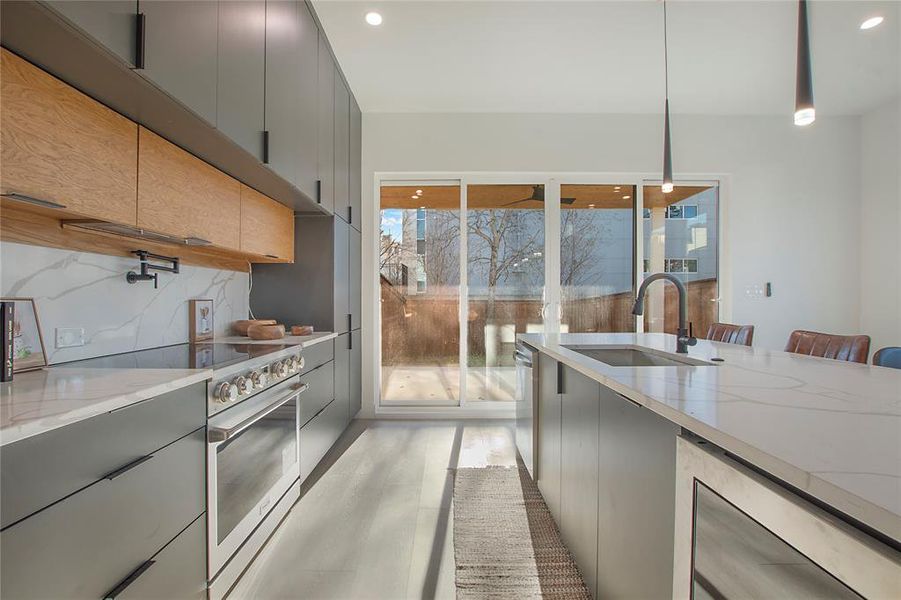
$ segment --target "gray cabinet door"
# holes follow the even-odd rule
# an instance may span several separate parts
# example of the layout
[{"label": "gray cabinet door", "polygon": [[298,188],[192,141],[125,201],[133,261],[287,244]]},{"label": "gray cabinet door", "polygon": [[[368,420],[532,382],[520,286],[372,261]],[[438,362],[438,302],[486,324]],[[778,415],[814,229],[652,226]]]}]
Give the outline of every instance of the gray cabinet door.
[{"label": "gray cabinet door", "polygon": [[334,125],[335,68],[324,34],[319,37],[318,63],[318,175],[320,182],[320,195],[318,199],[321,205],[330,212],[334,211],[335,176],[334,171],[335,160]]},{"label": "gray cabinet door", "polygon": [[355,98],[351,95],[350,110],[350,139],[349,190],[350,203],[349,222],[356,230],[361,230],[361,205],[362,183],[361,161],[362,157],[362,114]]},{"label": "gray cabinet door", "polygon": [[315,21],[306,3],[299,0],[297,9],[298,17],[299,44],[298,52],[293,61],[293,68],[298,71],[300,88],[294,107],[298,124],[298,136],[296,153],[294,157],[296,172],[296,187],[312,199],[316,200],[318,173],[318,53],[320,35]]},{"label": "gray cabinet door", "polygon": [[3,530],[0,534],[0,583],[5,598],[102,598],[154,555],[204,512],[206,439],[204,427],[152,454],[151,458],[122,473],[100,481]]},{"label": "gray cabinet door", "polygon": [[53,0],[46,3],[53,9],[130,65],[134,65],[136,56],[138,0]]},{"label": "gray cabinet door", "polygon": [[350,395],[348,415],[350,419],[354,418],[360,410],[362,406],[362,361],[361,330],[358,329],[351,332],[350,371]]},{"label": "gray cabinet door", "polygon": [[266,6],[265,0],[234,0],[219,3],[218,84],[216,126],[231,139],[259,160],[263,161],[263,150],[266,36],[265,24]]},{"label": "gray cabinet door", "polygon": [[268,133],[268,156],[266,162],[272,170],[286,180],[296,185],[298,180],[296,158],[299,154],[300,114],[296,106],[300,96],[301,74],[295,63],[300,55],[299,4],[294,0],[266,0],[266,37],[265,48],[266,64],[265,87],[265,128]]},{"label": "gray cabinet door", "polygon": [[634,404],[604,386],[600,386],[599,476],[597,598],[626,599],[637,598],[660,599],[672,597],[673,544],[665,534],[673,531],[675,506],[676,438],[680,431],[678,426],[644,408]]},{"label": "gray cabinet door", "polygon": [[351,396],[350,388],[351,384],[351,346],[352,342],[351,338],[352,334],[349,332],[338,336],[335,340],[335,363],[334,376],[335,400],[348,408],[348,415]]},{"label": "gray cabinet door", "polygon": [[145,17],[144,69],[137,71],[212,125],[216,126],[218,3],[202,0],[184,0],[177,2],[165,0],[140,0],[138,9]]},{"label": "gray cabinet door", "polygon": [[350,321],[351,317],[349,299],[349,232],[350,226],[340,218],[333,218],[334,228],[334,332],[343,333],[350,330]]},{"label": "gray cabinet door", "polygon": [[558,391],[558,362],[545,354],[539,354],[539,396],[537,420],[538,424],[538,453],[536,463],[539,489],[553,517],[559,526],[560,522],[561,466],[561,418],[561,397]]},{"label": "gray cabinet door", "polygon": [[308,384],[308,388],[300,397],[300,416],[299,421],[302,427],[308,422],[335,398],[335,385],[334,362],[329,362],[300,376],[300,382]]},{"label": "gray cabinet door", "polygon": [[349,174],[350,148],[350,95],[341,75],[335,74],[334,113],[334,213],[346,221],[350,222]]},{"label": "gray cabinet door", "polygon": [[153,558],[153,564],[130,583],[115,597],[122,600],[137,599],[165,598],[184,600],[205,600],[207,596],[206,561],[206,518],[204,514],[181,533]]},{"label": "gray cabinet door", "polygon": [[351,228],[348,230],[349,244],[349,262],[348,285],[349,301],[351,317],[350,330],[359,329],[361,325],[362,302],[361,295],[362,276],[361,269],[361,233],[355,229]]},{"label": "gray cabinet door", "polygon": [[600,405],[599,400],[599,384],[593,380],[568,367],[564,367],[562,386],[561,505],[560,529],[563,539],[573,555],[589,590],[595,593],[597,587],[599,440]]}]

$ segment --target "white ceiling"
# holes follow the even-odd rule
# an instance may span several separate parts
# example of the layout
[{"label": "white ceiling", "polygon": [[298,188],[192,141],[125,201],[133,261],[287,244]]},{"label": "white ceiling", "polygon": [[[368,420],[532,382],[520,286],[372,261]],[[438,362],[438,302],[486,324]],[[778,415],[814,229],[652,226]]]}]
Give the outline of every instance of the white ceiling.
[{"label": "white ceiling", "polygon": [[[606,2],[534,1],[368,1],[314,0],[314,5],[357,100],[365,112],[543,112],[566,113],[661,113],[663,101],[662,4],[656,0]],[[668,19],[671,110],[676,113],[717,114],[785,114],[793,111],[797,4],[793,1],[752,2],[671,0],[667,3]],[[819,114],[859,114],[899,94],[899,30],[899,1],[819,0],[811,3],[810,12],[815,97]],[[860,21],[874,14],[884,14],[886,22],[871,31],[859,31]],[[385,17],[381,27],[367,26],[363,16],[374,9]]]}]

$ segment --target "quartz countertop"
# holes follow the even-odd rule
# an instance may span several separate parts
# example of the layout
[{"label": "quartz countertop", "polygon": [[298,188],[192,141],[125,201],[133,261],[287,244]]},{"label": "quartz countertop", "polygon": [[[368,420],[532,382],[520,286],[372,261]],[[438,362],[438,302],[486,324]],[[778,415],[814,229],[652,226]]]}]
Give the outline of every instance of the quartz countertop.
[{"label": "quartz countertop", "polygon": [[210,378],[213,371],[206,369],[135,369],[79,368],[60,366],[35,371],[15,374],[13,382],[0,384],[0,446],[8,444],[173,391]]},{"label": "quartz countertop", "polygon": [[706,439],[786,483],[895,540],[901,541],[901,370],[857,364],[703,340],[689,348],[688,357],[706,360],[717,357],[725,361],[711,366],[613,367],[575,352],[563,345],[624,345],[675,352],[675,336],[663,334],[519,334],[518,339],[682,427]]}]

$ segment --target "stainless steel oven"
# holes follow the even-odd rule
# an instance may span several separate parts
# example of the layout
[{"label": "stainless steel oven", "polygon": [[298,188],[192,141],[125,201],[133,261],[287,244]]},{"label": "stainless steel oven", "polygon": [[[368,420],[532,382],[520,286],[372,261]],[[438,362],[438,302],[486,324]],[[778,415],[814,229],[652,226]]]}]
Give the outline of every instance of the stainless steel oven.
[{"label": "stainless steel oven", "polygon": [[209,571],[212,580],[264,520],[272,509],[299,478],[299,396],[308,386],[299,383],[299,375],[294,375],[274,386],[258,393],[224,411],[208,418],[207,470]]},{"label": "stainless steel oven", "polygon": [[538,377],[538,352],[525,344],[517,342],[515,349],[516,389],[515,405],[516,421],[515,438],[517,447],[526,468],[534,480],[538,475],[535,468],[535,461],[537,457],[537,437],[534,430],[537,417]]}]

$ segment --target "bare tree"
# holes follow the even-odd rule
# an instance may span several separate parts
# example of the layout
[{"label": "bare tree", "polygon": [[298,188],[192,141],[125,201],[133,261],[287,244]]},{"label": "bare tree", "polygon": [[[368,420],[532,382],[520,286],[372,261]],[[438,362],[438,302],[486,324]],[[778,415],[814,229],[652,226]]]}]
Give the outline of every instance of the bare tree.
[{"label": "bare tree", "polygon": [[596,255],[598,245],[601,238],[601,229],[595,217],[597,213],[593,211],[577,210],[562,210],[561,215],[561,283],[565,288],[583,285],[600,279],[600,269],[593,259]]},{"label": "bare tree", "polygon": [[[402,239],[395,239],[389,231],[382,225],[380,229],[379,259],[380,273],[384,275],[395,284],[399,282],[400,272],[403,261],[403,243]],[[401,211],[402,215],[401,230],[403,233],[409,222],[410,218],[407,211]]]},{"label": "bare tree", "polygon": [[426,278],[429,288],[436,287],[442,292],[449,286],[459,285],[460,264],[459,259],[460,246],[459,241],[460,234],[459,215],[456,211],[445,211],[437,210],[430,213],[427,222],[427,232],[425,238],[425,262]]}]

